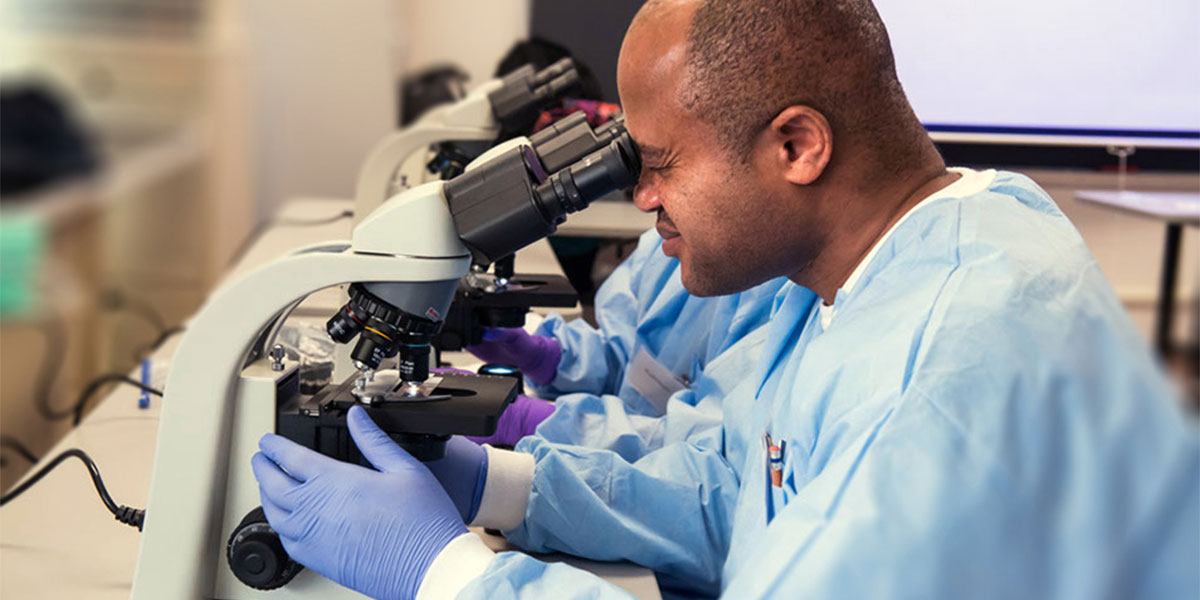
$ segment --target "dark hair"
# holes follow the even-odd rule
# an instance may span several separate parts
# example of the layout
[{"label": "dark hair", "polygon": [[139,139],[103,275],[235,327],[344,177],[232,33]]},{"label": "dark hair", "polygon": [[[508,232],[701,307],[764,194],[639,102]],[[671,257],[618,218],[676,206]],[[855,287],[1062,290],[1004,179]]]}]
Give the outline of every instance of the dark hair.
[{"label": "dark hair", "polygon": [[725,148],[745,156],[756,135],[782,110],[793,105],[808,105],[824,115],[837,137],[853,136],[871,140],[871,145],[891,152],[908,150],[920,125],[907,102],[897,76],[887,30],[870,0],[707,0],[698,7],[688,30],[687,76],[681,90],[683,106],[704,116],[714,127]]}]

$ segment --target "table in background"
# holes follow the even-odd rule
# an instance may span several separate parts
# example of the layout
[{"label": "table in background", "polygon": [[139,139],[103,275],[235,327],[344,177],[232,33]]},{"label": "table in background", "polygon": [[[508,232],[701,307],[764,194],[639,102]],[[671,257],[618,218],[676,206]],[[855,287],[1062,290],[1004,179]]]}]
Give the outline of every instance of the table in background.
[{"label": "table in background", "polygon": [[1161,356],[1168,357],[1171,349],[1171,332],[1174,313],[1174,305],[1183,225],[1200,225],[1200,193],[1172,192],[1148,192],[1097,190],[1081,190],[1076,192],[1077,199],[1130,213],[1166,221],[1166,229],[1154,337],[1154,344]]},{"label": "table in background", "polygon": [[589,237],[627,239],[636,238],[649,229],[654,227],[657,217],[655,213],[646,213],[639,210],[633,203],[622,200],[604,200],[594,202],[585,210],[568,215],[566,222],[559,226],[554,235],[568,237]]}]

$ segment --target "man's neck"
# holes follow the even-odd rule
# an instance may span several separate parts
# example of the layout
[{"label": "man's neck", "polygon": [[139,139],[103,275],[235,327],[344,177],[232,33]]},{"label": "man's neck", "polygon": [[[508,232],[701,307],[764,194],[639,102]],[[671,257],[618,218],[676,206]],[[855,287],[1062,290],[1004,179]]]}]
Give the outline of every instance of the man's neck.
[{"label": "man's neck", "polygon": [[828,238],[829,242],[806,268],[788,278],[812,290],[820,296],[826,305],[832,305],[838,291],[872,248],[903,216],[923,199],[944,188],[961,176],[956,173],[947,172],[943,162],[939,161],[923,169],[910,171],[908,175],[883,188],[855,198],[839,200],[856,209],[847,210],[835,224]]}]

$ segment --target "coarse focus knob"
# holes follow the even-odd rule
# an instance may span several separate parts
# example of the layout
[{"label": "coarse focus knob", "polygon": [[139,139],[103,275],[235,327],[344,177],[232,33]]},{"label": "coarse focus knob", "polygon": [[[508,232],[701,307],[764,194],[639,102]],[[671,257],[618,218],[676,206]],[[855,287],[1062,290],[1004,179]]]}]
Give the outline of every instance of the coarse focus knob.
[{"label": "coarse focus knob", "polygon": [[278,536],[267,522],[263,509],[258,507],[246,515],[232,533],[227,545],[227,557],[231,570],[240,581],[253,588],[263,590],[273,590],[286,584],[304,568],[291,559],[284,549]]}]

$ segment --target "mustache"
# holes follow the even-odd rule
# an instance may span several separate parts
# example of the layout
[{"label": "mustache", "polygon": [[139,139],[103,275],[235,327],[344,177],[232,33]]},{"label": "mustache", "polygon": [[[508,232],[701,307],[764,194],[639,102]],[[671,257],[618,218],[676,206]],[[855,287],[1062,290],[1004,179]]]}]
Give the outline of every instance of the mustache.
[{"label": "mustache", "polygon": [[666,215],[665,211],[660,209],[657,213],[656,225],[666,226],[668,228],[674,231],[677,231],[677,229],[672,221],[668,215]]}]

